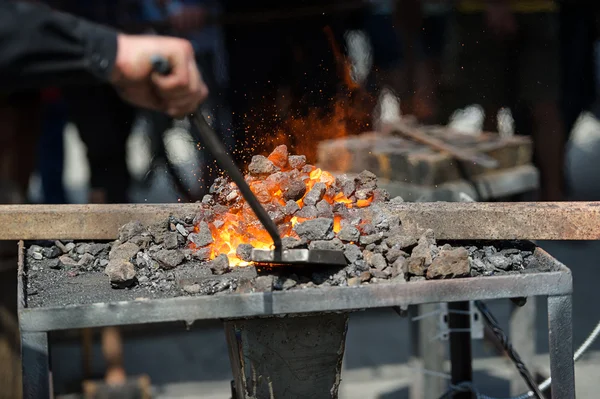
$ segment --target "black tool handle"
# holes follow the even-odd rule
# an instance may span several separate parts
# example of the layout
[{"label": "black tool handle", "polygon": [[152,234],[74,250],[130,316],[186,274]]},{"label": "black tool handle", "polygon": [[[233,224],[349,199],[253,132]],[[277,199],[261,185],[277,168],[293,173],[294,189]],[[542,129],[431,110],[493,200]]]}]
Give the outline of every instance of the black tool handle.
[{"label": "black tool handle", "polygon": [[[198,108],[195,114],[190,114],[188,117],[192,123],[191,132],[195,139],[205,145],[215,158],[220,167],[224,169],[238,187],[241,193],[273,240],[276,251],[281,251],[282,243],[278,228],[256,197],[246,182],[242,173],[226,150],[215,131],[211,128]],[[161,56],[156,55],[150,58],[154,71],[162,75],[168,75],[171,71],[171,67],[168,60]]]}]

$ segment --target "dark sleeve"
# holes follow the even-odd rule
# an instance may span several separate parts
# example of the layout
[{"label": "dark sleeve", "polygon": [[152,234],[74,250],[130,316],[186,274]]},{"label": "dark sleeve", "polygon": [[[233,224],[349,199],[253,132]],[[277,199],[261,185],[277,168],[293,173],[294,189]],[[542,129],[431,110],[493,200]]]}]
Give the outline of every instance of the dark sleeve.
[{"label": "dark sleeve", "polygon": [[117,50],[117,31],[92,23],[70,15],[56,12],[44,6],[12,1],[0,1],[0,90],[5,91],[71,84],[83,84],[109,80],[114,66]]}]

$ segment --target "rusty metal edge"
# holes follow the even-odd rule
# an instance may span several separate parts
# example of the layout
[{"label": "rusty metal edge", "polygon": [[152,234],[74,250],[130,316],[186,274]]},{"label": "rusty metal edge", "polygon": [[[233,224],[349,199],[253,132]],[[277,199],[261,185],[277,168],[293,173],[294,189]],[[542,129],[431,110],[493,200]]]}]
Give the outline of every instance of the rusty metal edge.
[{"label": "rusty metal edge", "polygon": [[238,294],[129,301],[48,308],[19,309],[21,330],[30,332],[49,331],[68,329],[178,321],[192,322],[196,320],[228,319],[302,313],[348,311],[363,309],[413,305],[418,304],[550,295],[567,295],[572,293],[572,276],[571,271],[541,249],[534,253],[541,261],[556,267],[557,271],[525,274],[402,283],[388,283],[354,287],[333,287],[263,293]]},{"label": "rusty metal edge", "polygon": [[26,308],[25,289],[23,280],[25,275],[24,271],[25,259],[25,248],[23,240],[18,240],[18,254],[17,277],[17,306],[19,310]]},{"label": "rusty metal edge", "polygon": [[[520,203],[474,203],[434,202],[430,203],[404,203],[386,206],[386,212],[400,217],[407,234],[421,235],[428,228],[434,229],[438,239],[467,240],[489,239],[494,240],[600,240],[600,202]],[[173,215],[181,216],[195,213],[200,204],[118,204],[114,205],[0,205],[0,240],[68,239],[81,240],[87,239],[108,240],[115,239],[119,227],[130,221],[138,220],[144,223],[152,223]]]}]

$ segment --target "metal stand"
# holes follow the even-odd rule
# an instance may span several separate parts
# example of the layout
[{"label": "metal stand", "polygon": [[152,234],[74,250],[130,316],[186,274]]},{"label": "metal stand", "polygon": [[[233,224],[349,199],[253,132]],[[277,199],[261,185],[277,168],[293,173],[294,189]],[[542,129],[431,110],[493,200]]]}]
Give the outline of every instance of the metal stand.
[{"label": "metal stand", "polygon": [[341,378],[341,373],[348,318],[348,314],[324,314],[315,316],[271,318],[225,321],[225,328],[235,385],[236,399],[267,398],[311,398],[336,399]]},{"label": "metal stand", "polygon": [[22,361],[23,383],[23,399],[35,399],[50,398],[51,393],[50,384],[49,352],[47,332],[23,332],[21,336],[21,349]]},{"label": "metal stand", "polygon": [[[58,330],[182,321],[218,319],[225,320],[226,329],[235,381],[235,399],[271,397],[300,398],[337,398],[347,325],[347,312],[371,308],[398,307],[437,303],[459,303],[464,301],[539,296],[549,296],[550,355],[553,399],[575,399],[571,304],[572,278],[570,270],[540,249],[536,249],[534,257],[550,271],[510,275],[402,283],[371,284],[358,287],[325,287],[274,292],[187,297],[102,303],[102,293],[89,292],[91,296],[100,295],[96,304],[78,304],[76,296],[66,307],[62,297],[60,306],[28,307],[24,281],[27,277],[22,255],[19,261],[18,286],[19,323],[23,345],[23,385],[26,398],[49,398],[51,391],[47,332]],[[452,341],[451,350],[454,362],[460,361],[463,365],[456,369],[455,381],[469,379],[470,353],[466,357],[462,346],[460,357]],[[470,318],[460,315],[463,322],[470,323]],[[427,345],[429,334],[423,337],[423,345]],[[451,328],[463,328],[451,321]]]},{"label": "metal stand", "polygon": [[572,322],[572,295],[548,296],[549,347],[551,367],[551,374],[552,380],[551,384],[552,396],[553,399],[575,399],[575,379],[574,372]]},{"label": "metal stand", "polygon": [[[465,382],[472,382],[472,359],[471,342],[469,302],[456,302],[448,304],[449,331],[451,370],[451,384],[456,385]],[[453,397],[456,399],[472,399],[472,394],[468,392],[460,392]]]}]

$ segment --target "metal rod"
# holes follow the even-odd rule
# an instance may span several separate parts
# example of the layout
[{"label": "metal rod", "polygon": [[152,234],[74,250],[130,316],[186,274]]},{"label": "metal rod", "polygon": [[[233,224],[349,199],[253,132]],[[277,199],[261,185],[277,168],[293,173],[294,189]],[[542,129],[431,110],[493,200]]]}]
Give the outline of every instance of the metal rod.
[{"label": "metal rod", "polygon": [[[192,126],[190,132],[193,138],[205,146],[214,157],[220,167],[224,169],[233,181],[238,187],[244,198],[250,206],[260,222],[265,228],[273,241],[276,253],[281,251],[282,243],[278,228],[266,211],[262,206],[246,182],[242,173],[226,150],[223,144],[216,133],[204,118],[200,108],[194,113],[188,116]],[[154,55],[150,61],[155,72],[161,75],[168,75],[171,71],[170,61],[159,55]]]},{"label": "metal rod", "polygon": [[[449,339],[450,347],[451,377],[451,382],[454,386],[464,382],[472,382],[473,377],[472,366],[471,336],[470,331],[470,315],[463,314],[462,311],[469,312],[469,302],[464,302],[453,302],[448,304],[448,308],[449,312],[448,317],[448,324],[451,331]],[[460,392],[455,394],[454,399],[472,399],[472,392]],[[467,330],[470,332],[451,332],[456,329]]]},{"label": "metal rod", "polygon": [[575,399],[575,382],[573,352],[572,307],[572,295],[563,295],[561,296],[548,296],[548,303],[549,345],[551,376],[551,393],[553,399]]},{"label": "metal rod", "polygon": [[195,139],[199,141],[212,153],[220,167],[224,169],[238,187],[242,195],[250,206],[261,223],[266,229],[274,243],[276,251],[281,250],[282,243],[278,228],[256,197],[246,182],[242,173],[230,156],[212,128],[208,124],[199,110],[194,116],[190,115],[190,120],[194,123],[191,132]]}]

